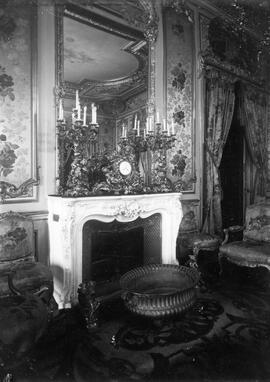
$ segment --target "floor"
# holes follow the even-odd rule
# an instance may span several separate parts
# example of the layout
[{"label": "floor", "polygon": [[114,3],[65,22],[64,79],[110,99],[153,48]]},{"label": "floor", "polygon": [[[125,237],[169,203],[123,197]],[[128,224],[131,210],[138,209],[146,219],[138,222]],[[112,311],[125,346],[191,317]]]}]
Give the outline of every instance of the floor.
[{"label": "floor", "polygon": [[116,300],[101,307],[99,314],[99,328],[93,332],[87,332],[79,309],[61,310],[54,315],[46,333],[40,340],[33,351],[21,360],[12,360],[2,373],[10,373],[16,382],[31,381],[83,382],[92,381],[210,381],[270,381],[270,277],[266,269],[254,269],[240,268],[231,264],[225,264],[223,275],[218,278],[215,264],[202,267],[206,286],[200,288],[195,305],[184,315],[165,320],[161,323],[137,317],[127,311],[120,300]]}]

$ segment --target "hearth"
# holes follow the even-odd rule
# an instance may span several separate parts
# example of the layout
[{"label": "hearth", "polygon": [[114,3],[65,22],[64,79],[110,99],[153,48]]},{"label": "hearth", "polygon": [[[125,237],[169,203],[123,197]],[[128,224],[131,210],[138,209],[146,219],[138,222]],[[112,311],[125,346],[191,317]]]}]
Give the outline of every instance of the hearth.
[{"label": "hearth", "polygon": [[161,257],[160,218],[160,214],[155,214],[145,219],[138,218],[134,221],[128,222],[120,222],[116,220],[108,223],[96,220],[90,220],[85,223],[83,229],[83,248],[82,271],[82,278],[84,282],[91,280],[96,282],[96,295],[104,298],[112,295],[118,291],[120,292],[120,278],[123,274],[136,267],[144,264],[155,263],[161,263]]},{"label": "hearth", "polygon": [[[130,268],[140,265],[150,263],[177,264],[176,255],[176,241],[179,227],[182,217],[181,193],[165,193],[163,194],[127,195],[115,196],[87,197],[74,198],[54,196],[49,196],[49,220],[50,248],[50,265],[54,275],[54,296],[60,308],[67,308],[78,303],[77,289],[84,277],[88,279],[94,275],[101,282],[114,277],[118,277],[117,273],[127,271],[128,269],[118,268],[117,264],[125,254],[114,254],[113,271],[114,275],[107,273],[111,271],[109,266],[110,262],[108,253],[97,258],[90,256],[84,256],[84,250],[89,253],[89,249],[83,239],[84,233],[96,224],[104,236],[106,230],[104,224],[112,224],[107,234],[107,240],[111,235],[112,227],[117,227],[117,230],[132,230],[131,235],[143,236],[143,244],[136,243],[139,247],[143,245],[143,256],[140,250],[134,252],[130,259],[126,258],[126,262],[130,261]],[[158,237],[151,225],[156,218],[158,215]],[[117,241],[123,249],[127,240],[124,233],[123,238]],[[103,262],[108,264],[103,269],[103,275],[97,262]],[[140,241],[140,239],[132,239],[133,243]],[[92,260],[94,260],[94,268],[92,269]],[[94,246],[100,246],[96,242]]]},{"label": "hearth", "polygon": [[127,229],[122,226],[126,224],[115,221],[112,223],[107,223],[91,220],[85,224],[83,231],[83,271],[82,276],[84,281],[92,280],[99,284],[112,283],[119,280],[121,274],[134,267],[143,264],[143,227],[138,227]]}]

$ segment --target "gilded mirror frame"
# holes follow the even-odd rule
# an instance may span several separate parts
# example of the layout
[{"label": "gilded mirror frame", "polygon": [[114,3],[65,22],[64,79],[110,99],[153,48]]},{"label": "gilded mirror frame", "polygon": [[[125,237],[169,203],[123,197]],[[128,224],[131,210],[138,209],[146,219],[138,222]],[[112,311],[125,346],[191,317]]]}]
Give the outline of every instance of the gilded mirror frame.
[{"label": "gilded mirror frame", "polygon": [[[157,37],[158,27],[157,25],[158,21],[156,10],[151,0],[138,0],[144,12],[143,34],[148,45],[148,83],[147,90],[148,94],[147,99],[147,110],[149,115],[153,115],[155,108],[155,42]],[[73,3],[67,3],[56,6],[55,15],[56,25],[56,85],[55,89],[56,103],[56,107],[58,107],[60,98],[65,97],[66,87],[64,77],[64,46],[63,23],[65,13],[68,5]],[[92,25],[95,26],[95,21],[92,19]],[[91,24],[91,20],[87,21]],[[79,19],[82,16],[78,15]],[[98,4],[98,1],[94,2]],[[123,15],[124,19],[125,15]]]}]

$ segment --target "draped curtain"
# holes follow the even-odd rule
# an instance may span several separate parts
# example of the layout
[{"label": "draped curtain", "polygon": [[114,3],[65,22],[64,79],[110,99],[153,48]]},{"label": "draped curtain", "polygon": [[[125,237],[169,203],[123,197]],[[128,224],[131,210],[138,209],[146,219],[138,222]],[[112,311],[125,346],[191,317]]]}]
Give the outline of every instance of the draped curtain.
[{"label": "draped curtain", "polygon": [[256,168],[256,173],[251,198],[251,203],[256,202],[256,196],[264,197],[266,192],[267,172],[267,99],[266,95],[251,86],[245,85],[242,84],[240,95],[240,123],[246,127],[246,137],[251,155]]},{"label": "draped curtain", "polygon": [[214,234],[221,234],[222,228],[221,196],[222,194],[219,169],[225,144],[227,139],[233,116],[235,100],[234,82],[229,80],[230,79],[221,73],[213,70],[206,78],[206,127],[207,125],[205,140],[205,160],[206,178],[204,194],[204,207],[205,205],[204,217],[203,232]]}]

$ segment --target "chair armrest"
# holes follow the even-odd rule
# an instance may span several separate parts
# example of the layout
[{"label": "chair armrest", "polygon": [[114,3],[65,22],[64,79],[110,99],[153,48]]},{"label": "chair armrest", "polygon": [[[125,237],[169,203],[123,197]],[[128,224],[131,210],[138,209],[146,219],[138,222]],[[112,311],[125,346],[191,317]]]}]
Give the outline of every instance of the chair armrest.
[{"label": "chair armrest", "polygon": [[224,239],[222,243],[220,244],[222,245],[226,244],[228,242],[230,235],[230,233],[236,233],[244,231],[244,226],[236,225],[235,226],[231,226],[223,230],[224,234]]}]

